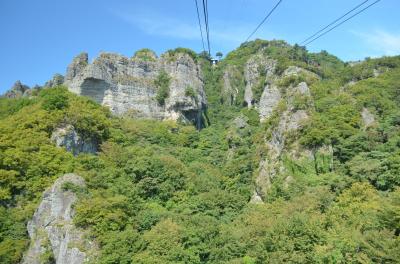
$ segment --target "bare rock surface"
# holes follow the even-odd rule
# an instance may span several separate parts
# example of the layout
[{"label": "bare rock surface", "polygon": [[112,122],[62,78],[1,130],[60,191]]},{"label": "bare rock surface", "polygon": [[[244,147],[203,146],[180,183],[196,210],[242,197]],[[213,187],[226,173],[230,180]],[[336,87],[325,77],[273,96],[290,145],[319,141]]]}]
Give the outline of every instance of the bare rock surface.
[{"label": "bare rock surface", "polygon": [[64,76],[60,74],[54,74],[54,76],[48,81],[44,84],[44,87],[55,87],[63,84],[64,82]]},{"label": "bare rock surface", "polygon": [[59,147],[63,147],[74,155],[76,156],[80,153],[91,153],[93,154],[97,152],[97,143],[95,140],[88,138],[83,138],[75,129],[72,125],[68,124],[64,124],[54,130],[51,136],[51,140]]},{"label": "bare rock surface", "polygon": [[256,85],[259,85],[259,82],[262,81],[268,84],[269,79],[274,76],[274,72],[276,65],[276,61],[265,56],[261,54],[257,54],[250,57],[245,66],[244,73],[246,87],[245,85],[244,99],[250,109],[253,105],[254,107],[255,99],[253,95],[253,90]]},{"label": "bare rock surface", "polygon": [[372,126],[375,122],[375,117],[367,108],[363,108],[361,114],[362,119],[364,124],[364,128],[366,128]]},{"label": "bare rock surface", "polygon": [[239,87],[234,83],[238,81],[236,77],[238,74],[239,76],[238,70],[236,67],[229,65],[225,70],[223,74],[223,78],[222,95],[224,102],[228,104],[229,105],[233,105],[237,100],[238,94],[239,96]]},{"label": "bare rock surface", "polygon": [[28,232],[31,239],[30,247],[24,256],[22,264],[38,264],[46,261],[58,264],[80,264],[91,259],[91,255],[96,249],[95,244],[84,237],[84,232],[76,228],[73,223],[74,212],[72,205],[76,202],[77,198],[76,194],[64,188],[65,184],[70,184],[79,188],[84,188],[85,184],[84,180],[79,176],[75,174],[67,174],[56,180],[49,189],[44,192],[42,201],[33,216],[32,220],[28,222]]},{"label": "bare rock surface", "polygon": [[[320,78],[315,74],[299,67],[295,66],[290,66],[279,76],[269,76],[258,106],[258,110],[260,118],[260,122],[264,122],[268,120],[273,116],[278,119],[269,128],[270,135],[265,139],[265,146],[268,154],[260,161],[258,174],[255,180],[255,190],[250,202],[255,203],[260,203],[266,196],[276,176],[282,175],[285,169],[282,160],[282,155],[287,154],[291,157],[305,157],[312,158],[308,151],[302,150],[296,142],[287,142],[288,135],[301,129],[304,123],[309,117],[308,111],[313,107],[311,95],[307,82],[303,82],[291,84],[287,87],[282,87],[280,81],[289,76],[301,75],[306,76],[311,80]],[[297,100],[301,98],[302,105],[296,105]],[[281,103],[282,107],[278,107]]]},{"label": "bare rock surface", "polygon": [[273,111],[278,104],[281,99],[281,94],[277,86],[273,84],[266,86],[262,94],[259,105],[259,109],[260,121],[264,121],[270,117]]},{"label": "bare rock surface", "polygon": [[29,95],[30,91],[30,87],[21,83],[21,81],[17,80],[14,84],[3,96],[3,97],[10,98],[18,98]]},{"label": "bare rock surface", "polygon": [[[203,77],[200,67],[191,56],[185,53],[165,53],[159,58],[152,56],[127,58],[121,55],[112,53],[103,53],[89,64],[87,54],[83,53],[76,57],[68,68],[64,84],[74,93],[90,97],[99,103],[109,107],[112,112],[116,114],[135,113],[135,117],[148,118],[162,120],[166,119],[179,120],[194,124],[199,128],[204,126],[204,121],[202,116],[207,104],[206,96],[204,90]],[[166,73],[170,79],[168,95],[162,105],[156,100],[158,87],[155,85],[155,81],[162,71]]]}]

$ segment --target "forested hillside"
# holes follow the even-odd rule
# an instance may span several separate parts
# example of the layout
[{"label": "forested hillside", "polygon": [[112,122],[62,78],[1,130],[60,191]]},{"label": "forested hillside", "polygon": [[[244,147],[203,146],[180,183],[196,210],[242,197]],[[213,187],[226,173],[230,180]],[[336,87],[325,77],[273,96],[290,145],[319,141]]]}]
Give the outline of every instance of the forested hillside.
[{"label": "forested hillside", "polygon": [[[344,62],[327,52],[309,53],[303,47],[289,45],[285,42],[256,40],[243,44],[213,67],[204,56],[181,48],[177,52],[189,53],[201,67],[208,104],[206,114],[207,126],[199,131],[194,126],[173,121],[163,121],[135,118],[128,114],[115,115],[89,98],[73,94],[62,86],[32,90],[30,97],[0,98],[0,263],[20,263],[31,242],[26,227],[42,199],[43,192],[65,173],[75,173],[86,181],[85,187],[65,184],[62,189],[76,194],[73,221],[76,227],[86,232],[84,239],[92,241],[90,263],[390,263],[400,262],[400,57],[368,59],[354,65]],[[72,153],[54,143],[53,134],[56,128],[71,125],[83,140],[91,140],[96,145],[97,153]],[[41,263],[56,263],[50,246],[41,255]],[[88,250],[83,245],[74,245],[82,251]]]}]

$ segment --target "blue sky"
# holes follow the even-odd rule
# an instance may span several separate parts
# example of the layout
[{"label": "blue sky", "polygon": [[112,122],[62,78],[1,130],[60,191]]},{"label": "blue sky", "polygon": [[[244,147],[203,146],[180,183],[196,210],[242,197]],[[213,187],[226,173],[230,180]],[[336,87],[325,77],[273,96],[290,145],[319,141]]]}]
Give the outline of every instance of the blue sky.
[{"label": "blue sky", "polygon": [[[202,48],[195,9],[194,0],[113,0],[0,0],[0,93],[4,92],[18,79],[29,85],[42,84],[55,73],[65,74],[66,68],[74,56],[83,51],[89,52],[90,61],[102,51],[116,52],[131,57],[137,49],[146,47],[154,50],[159,54],[171,48],[187,47],[199,52]],[[344,60],[354,60],[385,55],[400,55],[400,20],[399,16],[400,0],[383,0],[377,4],[307,47],[311,51],[326,50]],[[283,39],[292,44],[300,42],[319,29],[361,2],[361,0],[284,0],[262,28],[252,38],[273,39]],[[240,45],[278,0],[209,0],[210,39],[212,52],[221,51],[225,54]]]}]

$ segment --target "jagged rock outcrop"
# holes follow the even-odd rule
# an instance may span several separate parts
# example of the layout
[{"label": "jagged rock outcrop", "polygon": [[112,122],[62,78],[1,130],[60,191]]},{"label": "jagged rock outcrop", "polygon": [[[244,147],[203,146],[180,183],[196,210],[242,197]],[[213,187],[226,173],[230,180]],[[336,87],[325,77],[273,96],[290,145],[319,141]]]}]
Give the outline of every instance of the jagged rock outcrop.
[{"label": "jagged rock outcrop", "polygon": [[19,98],[24,96],[28,96],[30,93],[30,87],[21,83],[21,81],[17,80],[14,84],[3,96],[7,98]]},{"label": "jagged rock outcrop", "polygon": [[249,108],[253,107],[256,99],[258,102],[259,98],[254,98],[254,93],[253,91],[255,86],[260,85],[260,80],[262,84],[264,83],[268,83],[273,80],[269,80],[274,77],[274,72],[276,65],[276,61],[265,56],[264,57],[261,53],[254,55],[247,61],[244,71],[245,85],[244,100]]},{"label": "jagged rock outcrop", "polygon": [[[207,104],[206,96],[203,87],[203,79],[200,67],[191,56],[185,53],[165,53],[160,58],[148,56],[136,56],[129,58],[117,54],[103,53],[89,65],[87,53],[83,53],[75,58],[67,70],[64,84],[73,92],[80,95],[89,96],[99,103],[109,107],[114,114],[124,114],[128,112],[138,117],[151,118],[160,120],[169,119],[193,123],[199,128],[204,127],[203,114]],[[155,84],[161,73],[166,73],[169,79],[167,95],[163,104],[157,101],[157,93],[160,88]]]},{"label": "jagged rock outcrop", "polygon": [[68,124],[64,124],[54,130],[51,136],[51,140],[59,147],[64,147],[67,151],[71,152],[75,156],[81,153],[91,153],[93,154],[97,152],[97,147],[98,143],[94,140],[89,138],[83,138],[75,129],[72,125]]},{"label": "jagged rock outcrop", "polygon": [[362,121],[363,121],[364,129],[365,129],[371,126],[375,123],[375,117],[367,108],[363,108],[361,113]]},{"label": "jagged rock outcrop", "polygon": [[281,100],[281,94],[279,88],[274,84],[270,84],[265,87],[265,88],[262,94],[259,105],[259,109],[260,121],[264,121],[270,117],[273,111]]},{"label": "jagged rock outcrop", "polygon": [[309,77],[310,79],[312,78],[316,79],[320,79],[320,77],[316,74],[300,67],[296,66],[290,66],[283,72],[282,77],[293,76],[299,75],[302,74]]},{"label": "jagged rock outcrop", "polygon": [[66,188],[67,184],[80,188],[85,188],[85,181],[79,176],[75,174],[66,174],[54,182],[56,183],[43,193],[43,198],[32,219],[27,226],[29,235],[31,239],[30,246],[24,257],[22,264],[29,264],[50,263],[63,264],[80,264],[93,258],[96,251],[96,247],[95,243],[87,240],[84,236],[84,232],[74,226],[73,221],[74,212],[72,205],[76,202],[77,198],[76,194]]},{"label": "jagged rock outcrop", "polygon": [[229,105],[233,105],[237,102],[237,98],[239,94],[239,89],[237,83],[241,81],[237,79],[240,74],[237,68],[233,66],[229,65],[228,65],[226,69],[224,70],[223,77],[222,96],[224,103],[228,104]]},{"label": "jagged rock outcrop", "polygon": [[64,76],[60,74],[54,74],[54,75],[51,80],[47,81],[44,85],[44,87],[55,87],[63,84],[64,82]]},{"label": "jagged rock outcrop", "polygon": [[[269,135],[265,141],[265,146],[267,153],[266,157],[261,160],[259,164],[259,171],[255,181],[255,190],[251,199],[250,203],[260,203],[266,196],[274,178],[278,175],[282,175],[285,169],[282,162],[282,156],[287,155],[292,158],[297,159],[305,157],[312,159],[313,157],[311,151],[300,149],[298,142],[288,142],[288,135],[292,134],[302,128],[303,124],[309,117],[309,112],[313,105],[310,92],[306,82],[294,83],[290,83],[288,87],[280,87],[282,80],[291,76],[295,76],[300,74],[304,74],[310,77],[310,80],[318,77],[313,73],[298,67],[292,66],[285,70],[282,76],[275,76],[265,88],[261,97],[258,109],[261,122],[265,122],[271,118],[277,118],[269,128]],[[284,182],[287,184],[294,179],[289,175]]]}]

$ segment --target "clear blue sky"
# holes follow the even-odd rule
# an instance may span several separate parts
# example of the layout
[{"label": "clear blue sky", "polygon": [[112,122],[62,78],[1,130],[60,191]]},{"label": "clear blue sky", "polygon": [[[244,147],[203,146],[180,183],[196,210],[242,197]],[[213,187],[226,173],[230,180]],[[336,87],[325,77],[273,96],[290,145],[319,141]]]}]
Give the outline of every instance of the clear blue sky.
[{"label": "clear blue sky", "polygon": [[[0,0],[0,93],[4,92],[18,79],[29,85],[42,84],[55,73],[65,74],[66,68],[74,56],[83,51],[88,52],[91,60],[102,51],[112,51],[131,57],[136,50],[146,47],[160,53],[179,46],[191,48],[198,52],[202,50],[194,3],[194,0],[65,0]],[[400,20],[399,16],[400,0],[384,0],[307,47],[311,51],[326,50],[344,60],[357,60],[369,56],[396,55],[400,54]],[[265,39],[283,39],[292,44],[300,42],[317,30],[362,1],[360,0],[283,0],[281,5],[254,37]],[[225,53],[239,46],[278,0],[209,0],[209,15],[212,52],[221,51]]]}]

